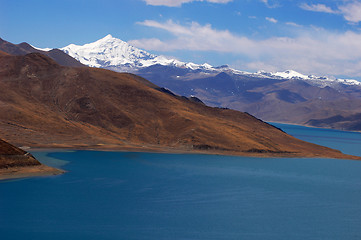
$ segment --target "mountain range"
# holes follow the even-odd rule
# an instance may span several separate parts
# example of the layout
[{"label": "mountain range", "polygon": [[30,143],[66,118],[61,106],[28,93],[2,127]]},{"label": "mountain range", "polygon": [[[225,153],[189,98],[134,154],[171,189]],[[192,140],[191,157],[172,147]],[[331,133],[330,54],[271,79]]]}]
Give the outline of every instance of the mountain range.
[{"label": "mountain range", "polygon": [[[290,123],[349,130],[361,130],[361,121],[354,117],[361,112],[361,84],[358,80],[321,77],[306,75],[290,70],[283,72],[270,72],[260,71],[252,73],[232,69],[226,65],[217,67],[206,64],[187,63],[162,56],[158,56],[136,48],[121,40],[108,35],[98,41],[80,46],[72,44],[60,49],[87,66],[109,69],[121,72],[125,71],[140,75],[154,83],[170,90],[177,94],[187,96],[196,96],[208,105],[233,109],[248,112],[266,121]],[[329,121],[330,117],[333,121]]]},{"label": "mountain range", "polygon": [[361,131],[361,121],[356,116],[361,113],[361,84],[358,80],[329,78],[303,74],[290,70],[283,72],[270,72],[260,71],[253,73],[232,69],[226,65],[217,67],[206,64],[187,63],[162,56],[158,56],[136,48],[121,40],[108,35],[98,41],[80,46],[72,44],[60,49],[40,49],[25,43],[15,45],[0,39],[0,50],[11,54],[22,55],[31,52],[40,52],[50,57],[60,64],[66,66],[88,66],[108,69],[120,72],[130,72],[146,78],[157,85],[168,89],[176,94],[188,97],[194,96],[200,99],[207,105],[232,109],[247,112],[263,120],[272,122],[280,122],[356,131]]},{"label": "mountain range", "polygon": [[169,151],[214,153],[259,156],[286,156],[351,158],[355,157],[345,155],[338,151],[299,140],[268,124],[248,114],[229,109],[208,107],[198,99],[179,96],[136,75],[128,73],[119,73],[104,69],[84,67],[68,67],[59,65],[51,58],[41,53],[34,53],[18,56],[0,52],[0,130],[4,139],[18,146],[43,147],[100,148],[149,151]]}]

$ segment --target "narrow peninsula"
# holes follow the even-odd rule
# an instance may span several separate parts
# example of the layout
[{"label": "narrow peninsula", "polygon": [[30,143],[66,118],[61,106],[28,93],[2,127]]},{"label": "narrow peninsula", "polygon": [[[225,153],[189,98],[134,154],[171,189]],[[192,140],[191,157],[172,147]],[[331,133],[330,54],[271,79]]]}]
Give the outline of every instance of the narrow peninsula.
[{"label": "narrow peninsula", "polygon": [[42,164],[29,153],[6,142],[0,139],[0,180],[15,178],[23,178],[28,177],[39,176],[56,175],[64,173],[62,170],[50,167]]}]

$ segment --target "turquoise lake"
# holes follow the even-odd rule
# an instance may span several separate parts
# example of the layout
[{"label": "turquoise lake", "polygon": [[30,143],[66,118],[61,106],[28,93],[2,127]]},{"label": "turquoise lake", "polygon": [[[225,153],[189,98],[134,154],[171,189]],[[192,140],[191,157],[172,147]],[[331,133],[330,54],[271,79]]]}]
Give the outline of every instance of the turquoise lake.
[{"label": "turquoise lake", "polygon": [[[58,176],[44,177],[16,180],[0,181],[0,240],[7,240],[74,240],[107,240],[120,239],[161,240],[165,239],[200,240],[222,239],[253,240],[269,239],[276,240],[327,240],[334,239],[361,240],[361,161],[326,159],[255,158],[207,155],[85,151],[61,151],[59,152],[32,152],[38,159],[47,164],[65,169],[68,173]],[[345,153],[361,156],[361,133],[311,128],[281,124],[274,124],[287,132],[301,139],[341,150]]]}]

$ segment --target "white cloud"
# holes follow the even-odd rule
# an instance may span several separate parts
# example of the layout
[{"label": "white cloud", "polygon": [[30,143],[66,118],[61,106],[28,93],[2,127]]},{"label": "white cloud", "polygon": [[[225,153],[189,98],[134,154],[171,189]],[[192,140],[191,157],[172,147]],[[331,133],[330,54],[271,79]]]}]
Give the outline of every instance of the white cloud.
[{"label": "white cloud", "polygon": [[[227,30],[214,30],[210,24],[204,25],[203,26],[196,22],[193,22],[186,26],[183,26],[170,20],[164,23],[151,20],[147,20],[138,24],[165,30],[174,35],[174,39],[166,41],[162,41],[158,39],[143,39],[130,41],[131,44],[144,49],[151,50],[167,51],[176,50],[186,50],[207,51],[228,52],[232,52],[233,46],[240,44],[245,52],[247,45],[251,43],[251,41],[244,37],[238,37],[234,35]],[[153,41],[155,42],[150,45],[158,47],[149,48],[149,44]]]},{"label": "white cloud", "polygon": [[338,10],[334,10],[324,4],[312,4],[310,5],[305,3],[300,5],[301,8],[308,11],[323,12],[325,13],[336,14],[342,15],[345,19],[346,20],[351,23],[357,23],[361,22],[361,2],[359,1],[354,0],[352,1],[347,1],[347,3],[343,5],[338,6]]},{"label": "white cloud", "polygon": [[274,19],[276,18],[266,17],[265,19],[270,22],[275,23],[279,22],[277,21],[279,20]]},{"label": "white cloud", "polygon": [[173,35],[173,38],[165,41],[157,38],[132,40],[129,43],[142,49],[165,52],[179,50],[204,51],[210,51],[222,53],[229,53],[239,55],[240,59],[249,59],[247,65],[249,69],[239,69],[244,70],[257,70],[261,69],[270,70],[278,70],[293,69],[300,72],[309,73],[320,75],[326,74],[337,75],[361,76],[361,34],[351,31],[343,33],[335,33],[322,29],[309,28],[300,30],[297,37],[274,37],[261,40],[257,40],[234,34],[227,30],[219,30],[215,29],[210,25],[201,25],[197,22],[193,22],[187,25],[182,25],[173,21],[161,22],[147,20],[138,24],[144,25],[144,26],[162,29]]},{"label": "white cloud", "polygon": [[302,25],[300,25],[294,22],[286,22],[285,24],[290,26],[297,27],[302,27]]},{"label": "white cloud", "polygon": [[160,6],[177,7],[181,6],[183,3],[187,3],[197,1],[204,1],[214,3],[227,3],[232,1],[234,0],[143,0],[145,1],[147,5]]},{"label": "white cloud", "polygon": [[311,4],[311,5],[304,3],[305,4],[301,4],[300,7],[305,10],[310,11],[319,12],[330,13],[334,14],[339,12],[334,10],[333,10],[329,7],[324,4]]},{"label": "white cloud", "polygon": [[357,23],[361,22],[361,2],[357,1],[355,1],[342,6],[338,7],[346,20],[353,23]]}]

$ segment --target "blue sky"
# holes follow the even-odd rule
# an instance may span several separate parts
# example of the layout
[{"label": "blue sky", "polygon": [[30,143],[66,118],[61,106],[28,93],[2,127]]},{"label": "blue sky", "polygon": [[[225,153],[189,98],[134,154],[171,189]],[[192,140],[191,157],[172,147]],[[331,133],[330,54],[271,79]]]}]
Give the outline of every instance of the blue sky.
[{"label": "blue sky", "polygon": [[325,1],[299,0],[126,0],[119,1],[113,0],[0,0],[0,37],[14,43],[27,42],[38,47],[60,48],[72,43],[80,45],[95,41],[109,34],[128,42],[137,47],[153,53],[174,57],[182,61],[200,63],[206,62],[216,66],[227,64],[237,69],[254,72],[258,70],[279,71],[291,69],[307,74],[324,75],[357,79],[361,81],[361,0],[329,0]]}]

